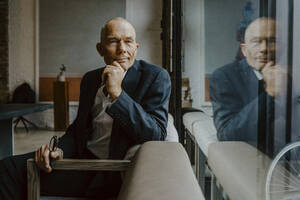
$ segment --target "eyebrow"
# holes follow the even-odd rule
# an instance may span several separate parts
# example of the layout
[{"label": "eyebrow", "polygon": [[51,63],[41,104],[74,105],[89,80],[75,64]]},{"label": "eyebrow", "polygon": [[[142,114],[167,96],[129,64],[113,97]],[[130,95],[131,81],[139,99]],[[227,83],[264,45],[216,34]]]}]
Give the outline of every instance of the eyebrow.
[{"label": "eyebrow", "polygon": [[119,39],[117,37],[113,36],[108,36],[105,38],[110,39]]},{"label": "eyebrow", "polygon": [[[118,41],[120,37],[112,36],[107,36],[107,39],[118,39]],[[126,37],[125,40],[134,40],[134,38],[132,37]]]},{"label": "eyebrow", "polygon": [[260,37],[256,36],[258,37],[254,37],[250,39],[250,41],[260,39],[267,39],[267,40],[271,39],[275,39],[277,38],[273,36],[271,37]]},{"label": "eyebrow", "polygon": [[129,40],[134,40],[134,38],[132,37],[127,37],[124,39]]}]

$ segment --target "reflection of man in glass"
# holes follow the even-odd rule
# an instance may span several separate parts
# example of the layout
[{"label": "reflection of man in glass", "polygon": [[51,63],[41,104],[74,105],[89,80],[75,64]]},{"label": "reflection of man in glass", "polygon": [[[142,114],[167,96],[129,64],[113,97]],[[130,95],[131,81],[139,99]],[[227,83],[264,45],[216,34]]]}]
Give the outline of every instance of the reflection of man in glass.
[{"label": "reflection of man in glass", "polygon": [[[245,33],[245,41],[241,46],[242,52],[246,59],[226,65],[216,70],[213,74],[210,81],[210,93],[214,114],[214,122],[216,127],[219,140],[224,141],[245,141],[264,150],[269,148],[273,148],[272,139],[274,116],[274,96],[283,94],[286,86],[284,82],[286,75],[283,69],[279,66],[275,64],[276,44],[276,24],[275,20],[268,18],[258,18],[249,25]],[[269,150],[266,152],[272,154]]]}]

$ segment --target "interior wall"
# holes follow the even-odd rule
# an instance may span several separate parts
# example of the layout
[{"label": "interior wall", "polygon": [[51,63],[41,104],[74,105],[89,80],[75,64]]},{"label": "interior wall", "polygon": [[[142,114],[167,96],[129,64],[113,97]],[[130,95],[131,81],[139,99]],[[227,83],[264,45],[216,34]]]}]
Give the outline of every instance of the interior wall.
[{"label": "interior wall", "polygon": [[16,87],[26,81],[30,84],[33,89],[36,89],[35,82],[35,18],[35,0],[10,0],[9,3],[9,90],[11,94]]},{"label": "interior wall", "polygon": [[201,6],[204,0],[200,1],[201,0],[185,0],[184,3],[184,62],[184,70],[181,76],[189,78],[190,82],[191,92],[191,97],[193,101],[192,106],[196,108],[201,108],[201,84],[202,84],[200,76],[202,72],[200,65],[201,57],[201,46],[204,42],[201,38],[201,26],[200,22],[202,14],[201,11]]},{"label": "interior wall", "polygon": [[[209,74],[213,73],[216,69],[229,63],[234,61],[238,51],[240,43],[237,40],[237,27],[243,18],[243,10],[246,4],[250,0],[238,0],[240,1],[232,0],[205,0],[205,37],[206,41],[205,50],[205,73],[209,75]],[[253,6],[254,10],[258,11],[258,1],[254,1]]]},{"label": "interior wall", "polygon": [[9,11],[8,0],[2,0],[0,3],[0,39],[1,37],[0,44],[0,103],[7,103],[9,99],[9,84],[8,75],[9,67],[8,62],[9,64],[8,51],[8,42],[9,44],[8,37],[8,15]]},{"label": "interior wall", "polygon": [[126,0],[126,18],[132,23],[136,30],[136,34],[137,36],[136,40],[140,45],[137,56],[137,59],[142,59],[162,67],[162,42],[160,39],[160,35],[162,31],[160,26],[160,22],[162,18],[162,0]]},{"label": "interior wall", "polygon": [[100,31],[105,22],[114,17],[125,17],[125,1],[121,0],[112,0],[108,1],[104,0],[40,0],[40,77],[55,77],[58,73],[62,63],[67,66],[67,76],[80,77],[86,72],[105,65],[102,58],[101,59],[96,49],[96,43],[100,41]]}]

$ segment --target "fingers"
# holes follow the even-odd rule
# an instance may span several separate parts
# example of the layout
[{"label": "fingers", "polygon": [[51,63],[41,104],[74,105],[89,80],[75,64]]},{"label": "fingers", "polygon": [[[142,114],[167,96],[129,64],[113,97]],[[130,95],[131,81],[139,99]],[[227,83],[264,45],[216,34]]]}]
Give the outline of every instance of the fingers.
[{"label": "fingers", "polygon": [[112,65],[121,69],[122,69],[123,73],[124,71],[124,70],[121,66],[117,61],[114,61],[112,64]]},{"label": "fingers", "polygon": [[45,163],[47,159],[50,159],[48,158],[49,154],[49,149],[48,145],[43,145],[41,148],[40,154],[40,158],[41,162],[44,162],[45,160]]},{"label": "fingers", "polygon": [[118,62],[115,61],[111,64],[113,65],[107,65],[105,68],[104,73],[107,72],[116,71],[119,72],[117,71],[124,72],[124,70]]},{"label": "fingers", "polygon": [[269,61],[266,65],[265,67],[271,67],[275,65],[274,61]]},{"label": "fingers", "polygon": [[263,68],[262,73],[263,77],[266,84],[266,91],[270,96],[283,95],[286,90],[286,85],[287,73],[285,69],[281,66],[279,65],[275,65],[274,62],[270,62],[266,64],[267,65]]},{"label": "fingers", "polygon": [[112,65],[107,65],[104,70],[101,77],[102,83],[106,84],[106,82],[108,78],[108,76],[109,78],[115,69],[117,67]]},{"label": "fingers", "polygon": [[51,158],[56,159],[62,159],[63,157],[63,152],[60,148],[56,148],[56,150],[51,152],[50,155]]},{"label": "fingers", "polygon": [[49,163],[50,163],[49,160],[49,156],[50,150],[49,152],[49,147],[48,145],[44,145],[42,146],[36,151],[35,156],[35,161],[39,168],[44,171],[50,173],[52,170]]},{"label": "fingers", "polygon": [[106,82],[105,80],[106,89],[109,95],[110,95],[110,99],[113,100],[115,99],[121,94],[122,90],[122,83],[124,76],[124,70],[121,66],[117,61],[113,61],[111,65],[107,65],[104,70],[102,74],[102,79],[103,81],[106,76],[107,78]]},{"label": "fingers", "polygon": [[263,74],[267,71],[268,71],[274,67],[275,65],[276,64],[272,61],[269,62],[263,67],[261,71]]},{"label": "fingers", "polygon": [[[108,74],[107,75],[108,71],[105,69],[107,68],[105,68],[102,74],[101,79],[102,83],[105,84],[106,84],[106,82]],[[105,77],[106,75],[106,79]]]},{"label": "fingers", "polygon": [[118,62],[115,61],[111,64],[113,65],[107,65],[104,70],[102,74],[102,77],[101,77],[103,84],[105,81],[105,85],[108,78],[109,80],[111,76],[116,76],[118,74],[123,75],[124,71],[124,70]]},{"label": "fingers", "polygon": [[48,171],[50,172],[51,170],[49,156],[50,152],[49,147],[50,146],[46,145],[45,149],[42,155],[42,160],[44,165],[47,170]]}]

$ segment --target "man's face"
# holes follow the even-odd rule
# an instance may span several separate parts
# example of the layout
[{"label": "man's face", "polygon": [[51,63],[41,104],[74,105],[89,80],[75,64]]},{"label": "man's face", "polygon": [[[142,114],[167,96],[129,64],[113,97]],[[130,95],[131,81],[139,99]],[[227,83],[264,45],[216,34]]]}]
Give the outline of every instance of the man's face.
[{"label": "man's face", "polygon": [[101,56],[103,56],[106,64],[111,65],[113,61],[117,61],[126,72],[129,68],[133,65],[137,51],[139,46],[135,40],[135,31],[131,24],[130,24],[124,20],[115,20],[110,22],[106,25],[106,29],[102,38],[101,43],[97,43],[97,48]]},{"label": "man's face", "polygon": [[275,62],[276,44],[275,21],[270,19],[264,18],[266,19],[257,19],[251,24],[249,26],[245,36],[245,43],[241,45],[242,51],[249,65],[256,70],[261,71],[266,64],[271,61]]}]

